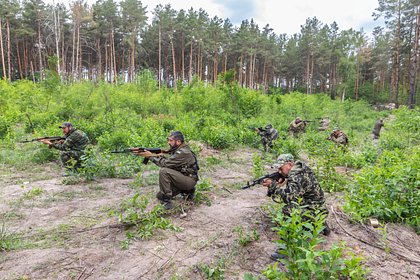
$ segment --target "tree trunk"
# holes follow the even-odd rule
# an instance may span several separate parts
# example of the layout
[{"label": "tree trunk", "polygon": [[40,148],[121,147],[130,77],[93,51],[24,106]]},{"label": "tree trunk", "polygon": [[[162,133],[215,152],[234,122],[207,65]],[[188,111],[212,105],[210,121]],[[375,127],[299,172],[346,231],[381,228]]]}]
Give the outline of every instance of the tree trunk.
[{"label": "tree trunk", "polygon": [[189,69],[189,84],[192,80],[192,69],[193,53],[193,40],[191,40],[190,50],[190,54]]},{"label": "tree trunk", "polygon": [[41,83],[43,79],[42,75],[43,71],[42,70],[43,66],[42,59],[42,54],[41,47],[42,49],[41,38],[41,27],[39,22],[38,24],[38,46],[39,64],[39,73],[40,81]]},{"label": "tree trunk", "polygon": [[177,87],[177,82],[176,67],[175,50],[173,40],[173,36],[171,35],[169,36],[171,47],[172,56],[173,72],[173,86],[175,90]]},{"label": "tree trunk", "polygon": [[411,63],[410,74],[410,87],[409,92],[410,90],[409,97],[409,106],[411,109],[415,109],[416,99],[417,77],[418,67],[419,47],[419,43],[420,21],[420,4],[417,9],[417,18],[415,28],[416,26],[415,35],[415,42],[414,47],[412,51]]},{"label": "tree trunk", "polygon": [[0,17],[0,48],[2,60],[3,77],[4,80],[7,80],[7,75],[5,62],[4,53],[3,43],[2,28],[2,22]]},{"label": "tree trunk", "polygon": [[11,60],[11,46],[10,29],[10,23],[8,18],[6,21],[7,43],[7,50],[8,68],[8,80],[11,81],[11,71],[12,67]]},{"label": "tree trunk", "polygon": [[158,33],[159,31],[158,37],[159,35],[159,40],[158,53],[159,51],[158,58],[158,76],[158,88],[160,92],[161,84],[161,26],[159,21],[159,28]]},{"label": "tree trunk", "polygon": [[21,60],[20,54],[18,41],[16,41],[16,46],[17,60],[19,69],[20,79],[21,79],[25,78],[23,76],[23,72]]}]

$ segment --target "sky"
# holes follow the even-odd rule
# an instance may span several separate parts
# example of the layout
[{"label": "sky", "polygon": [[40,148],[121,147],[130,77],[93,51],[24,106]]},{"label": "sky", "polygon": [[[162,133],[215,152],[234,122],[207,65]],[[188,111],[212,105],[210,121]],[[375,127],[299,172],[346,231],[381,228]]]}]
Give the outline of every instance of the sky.
[{"label": "sky", "polygon": [[290,36],[296,33],[300,33],[301,25],[305,25],[306,19],[316,17],[321,23],[329,25],[335,21],[338,25],[340,31],[352,28],[357,31],[363,29],[367,36],[371,35],[374,27],[380,25],[379,21],[374,21],[372,14],[378,6],[378,0],[141,0],[143,6],[147,6],[149,20],[153,17],[152,12],[158,4],[166,5],[170,4],[172,8],[178,11],[182,9],[187,10],[191,8],[198,11],[201,8],[207,12],[210,18],[217,16],[222,19],[229,18],[234,25],[239,26],[243,19],[253,19],[262,29],[267,23],[277,35],[285,33]]}]

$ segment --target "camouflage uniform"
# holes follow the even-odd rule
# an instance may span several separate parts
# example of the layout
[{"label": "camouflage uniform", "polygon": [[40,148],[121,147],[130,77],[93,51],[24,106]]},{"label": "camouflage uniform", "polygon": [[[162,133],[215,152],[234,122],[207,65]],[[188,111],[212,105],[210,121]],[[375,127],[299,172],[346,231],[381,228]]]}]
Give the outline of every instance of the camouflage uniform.
[{"label": "camouflage uniform", "polygon": [[336,133],[337,131],[333,131],[327,139],[332,141],[338,144],[346,146],[347,144],[348,146],[348,138],[345,133],[341,132],[343,131],[338,131],[338,132],[337,136]]},{"label": "camouflage uniform", "polygon": [[285,187],[279,187],[277,183],[273,181],[272,185],[269,187],[267,195],[272,196],[276,199],[276,197],[280,197],[285,204],[283,211],[286,215],[290,215],[293,207],[297,206],[298,198],[302,198],[301,206],[311,211],[320,210],[327,213],[327,210],[324,204],[325,203],[324,194],[312,170],[302,161],[295,161],[293,166],[289,172],[286,185]]},{"label": "camouflage uniform", "polygon": [[320,131],[326,131],[328,129],[330,122],[329,118],[324,118],[322,119],[321,119],[319,123],[320,123],[320,127],[317,129]]},{"label": "camouflage uniform", "polygon": [[189,146],[184,143],[170,153],[170,157],[167,158],[162,156],[153,156],[149,158],[160,167],[159,176],[159,185],[160,191],[157,196],[160,200],[170,199],[180,193],[189,194],[193,194],[195,190],[195,186],[198,180],[198,166],[195,154],[191,150]]},{"label": "camouflage uniform", "polygon": [[380,135],[380,131],[381,129],[384,125],[383,120],[382,119],[378,120],[375,124],[372,132],[372,136],[373,140],[378,139],[379,139]]},{"label": "camouflage uniform", "polygon": [[86,134],[82,131],[73,127],[72,127],[69,132],[65,135],[65,139],[63,143],[57,142],[53,143],[52,147],[61,151],[61,155],[60,156],[62,164],[67,168],[77,168],[81,166],[81,156],[84,155],[84,151],[89,141],[89,139]]},{"label": "camouflage uniform", "polygon": [[268,124],[264,129],[260,128],[258,129],[258,133],[261,137],[262,143],[265,151],[267,151],[267,148],[272,149],[273,145],[272,146],[272,141],[276,140],[278,137],[278,132],[277,130],[273,128],[271,124]]},{"label": "camouflage uniform", "polygon": [[288,130],[289,131],[289,135],[292,136],[296,137],[297,136],[301,133],[305,131],[306,126],[306,122],[303,121],[298,117],[290,123]]}]

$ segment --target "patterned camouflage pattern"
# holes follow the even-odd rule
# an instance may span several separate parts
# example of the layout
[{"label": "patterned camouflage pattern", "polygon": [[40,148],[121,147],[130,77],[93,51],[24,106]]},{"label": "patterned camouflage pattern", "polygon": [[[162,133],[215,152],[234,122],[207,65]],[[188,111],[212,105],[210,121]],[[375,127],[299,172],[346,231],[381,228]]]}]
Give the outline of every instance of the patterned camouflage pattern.
[{"label": "patterned camouflage pattern", "polygon": [[268,125],[264,128],[262,128],[258,129],[258,134],[260,135],[263,146],[265,151],[266,151],[273,148],[273,146],[272,142],[278,138],[278,131],[271,126],[272,125]]},{"label": "patterned camouflage pattern", "polygon": [[57,142],[53,143],[52,147],[61,151],[61,156],[60,156],[62,164],[66,167],[72,167],[76,168],[81,166],[81,156],[84,155],[84,151],[89,141],[89,139],[86,134],[82,131],[73,127],[65,136],[64,142]]},{"label": "patterned camouflage pattern", "polygon": [[331,140],[336,143],[344,146],[348,145],[348,138],[345,133],[342,133],[344,132],[337,130],[339,131],[333,131],[328,138],[328,140]]},{"label": "patterned camouflage pattern", "polygon": [[305,131],[306,126],[306,122],[302,121],[300,118],[296,118],[296,119],[292,121],[289,125],[288,132],[289,130],[289,135],[297,137],[295,136],[297,136],[301,133]]},{"label": "patterned camouflage pattern", "polygon": [[301,206],[311,211],[318,210],[326,212],[324,194],[312,170],[302,161],[296,161],[288,174],[286,185],[283,187],[279,186],[277,182],[275,182],[268,188],[268,195],[273,197],[274,201],[278,196],[287,205],[283,208],[284,214],[290,214],[293,207],[297,206],[298,199],[301,198]]},{"label": "patterned camouflage pattern", "polygon": [[329,118],[323,118],[319,121],[320,127],[317,129],[320,131],[326,131],[329,127],[330,122]]},{"label": "patterned camouflage pattern", "polygon": [[198,169],[199,169],[195,154],[191,150],[189,146],[183,143],[176,149],[169,153],[169,157],[161,156],[155,156],[148,158],[158,166],[161,167],[159,173],[159,182],[160,192],[165,197],[170,198],[180,193],[186,193],[184,194],[192,193],[198,180]]},{"label": "patterned camouflage pattern", "polygon": [[375,139],[379,139],[380,135],[380,131],[381,129],[384,125],[383,120],[381,119],[379,120],[375,123],[372,133],[374,141]]}]

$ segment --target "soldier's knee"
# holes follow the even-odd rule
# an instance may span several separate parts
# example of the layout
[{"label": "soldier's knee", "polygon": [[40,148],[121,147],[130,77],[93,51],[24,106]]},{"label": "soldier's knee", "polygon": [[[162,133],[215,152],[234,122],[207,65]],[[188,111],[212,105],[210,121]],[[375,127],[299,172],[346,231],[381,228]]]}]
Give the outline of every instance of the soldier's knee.
[{"label": "soldier's knee", "polygon": [[171,169],[165,167],[161,167],[163,168],[160,168],[159,172],[159,176],[162,177],[162,176],[165,177],[169,175],[170,173],[170,171]]}]

